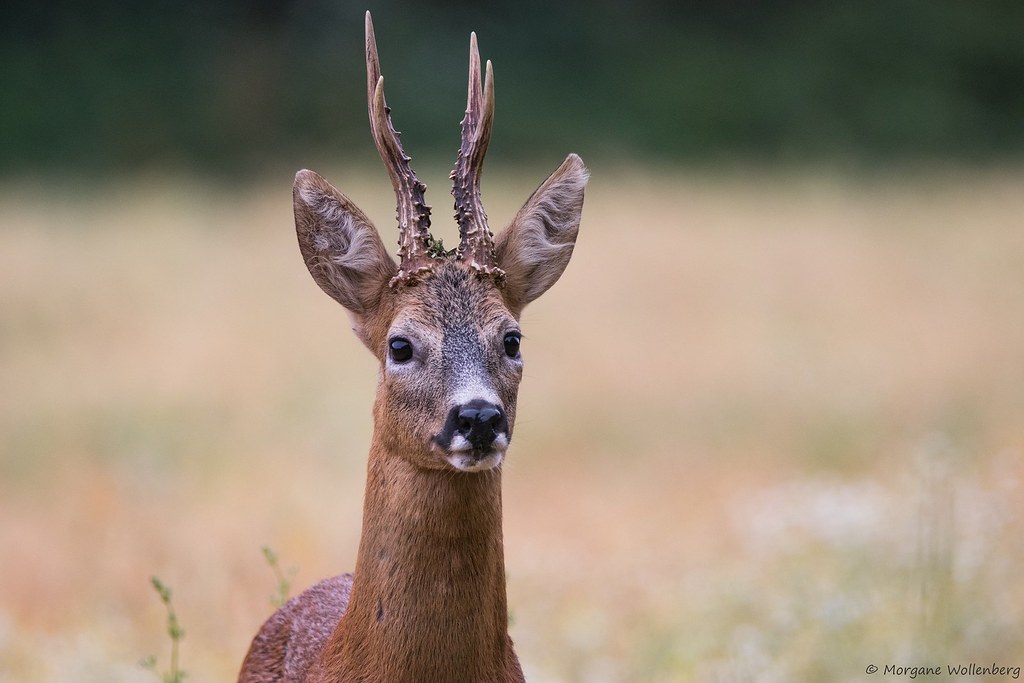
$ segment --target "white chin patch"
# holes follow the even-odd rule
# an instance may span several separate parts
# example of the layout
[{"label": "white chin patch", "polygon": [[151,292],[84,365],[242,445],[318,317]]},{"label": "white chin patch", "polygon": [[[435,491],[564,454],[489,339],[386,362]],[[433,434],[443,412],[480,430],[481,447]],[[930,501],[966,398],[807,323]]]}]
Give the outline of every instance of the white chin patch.
[{"label": "white chin patch", "polygon": [[480,456],[460,434],[453,439],[452,450],[447,454],[446,459],[451,466],[457,470],[464,472],[479,472],[494,469],[503,463],[505,451],[508,446],[508,437],[500,433],[495,439],[491,447],[484,455]]},{"label": "white chin patch", "polygon": [[477,457],[473,452],[459,452],[450,454],[446,458],[450,465],[457,470],[464,472],[480,472],[490,470],[496,468],[503,462],[504,456],[504,451],[497,451],[492,449],[482,457]]}]

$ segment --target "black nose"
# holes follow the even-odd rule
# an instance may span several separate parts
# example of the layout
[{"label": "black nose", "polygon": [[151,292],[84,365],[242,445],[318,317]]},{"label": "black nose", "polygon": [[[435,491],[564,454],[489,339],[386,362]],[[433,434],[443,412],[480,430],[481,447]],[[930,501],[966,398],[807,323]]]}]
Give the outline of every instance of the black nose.
[{"label": "black nose", "polygon": [[500,407],[482,400],[475,400],[453,409],[455,420],[455,431],[464,437],[475,449],[483,449],[489,447],[494,441],[498,434],[507,430],[507,419],[504,412]]}]

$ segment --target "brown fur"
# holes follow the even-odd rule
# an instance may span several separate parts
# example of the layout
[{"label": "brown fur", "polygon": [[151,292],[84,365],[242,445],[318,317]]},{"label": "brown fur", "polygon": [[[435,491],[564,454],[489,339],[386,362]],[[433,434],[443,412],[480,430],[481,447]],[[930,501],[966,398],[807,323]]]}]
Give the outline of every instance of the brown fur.
[{"label": "brown fur", "polygon": [[401,458],[389,457],[375,443],[370,456],[367,496],[364,508],[363,532],[356,568],[356,581],[348,609],[306,680],[312,683],[344,681],[522,681],[522,675],[508,635],[501,525],[500,472],[469,474],[420,469]]},{"label": "brown fur", "polygon": [[[520,681],[523,677],[508,634],[501,522],[501,470],[470,473],[453,471],[431,443],[450,406],[450,393],[470,379],[489,382],[507,414],[511,438],[521,367],[502,362],[501,339],[526,304],[551,286],[567,264],[578,226],[586,170],[574,155],[538,189],[497,241],[499,264],[509,276],[504,290],[453,257],[439,262],[427,279],[414,286],[391,288],[386,285],[395,267],[366,217],[321,177],[306,171],[295,179],[296,226],[301,249],[312,276],[325,291],[349,309],[358,335],[377,357],[382,369],[374,411],[375,426],[369,460],[362,535],[354,580],[342,577],[322,582],[289,602],[267,621],[254,640],[239,677],[240,683],[371,681]],[[388,370],[387,340],[396,330],[414,342],[420,366],[414,373]]]},{"label": "brown fur", "polygon": [[[501,522],[501,470],[466,474],[452,470],[430,443],[448,409],[448,393],[469,375],[485,373],[507,413],[511,437],[521,370],[500,363],[500,341],[524,304],[553,284],[566,265],[578,224],[586,170],[570,158],[533,196],[510,227],[498,237],[500,265],[509,275],[509,287],[535,279],[531,288],[504,290],[456,259],[443,260],[421,284],[393,289],[386,285],[394,264],[384,253],[375,230],[349,201],[314,173],[300,174],[296,181],[296,221],[301,250],[315,281],[339,302],[350,303],[356,331],[383,367],[374,408],[375,427],[369,460],[362,535],[354,582],[336,578],[320,583],[283,606],[260,630],[242,667],[239,683],[369,681],[520,681],[523,676],[508,636]],[[387,339],[393,328],[415,341],[423,368],[411,376],[387,372]],[[568,249],[553,250],[535,236],[544,224],[553,235],[568,235]],[[470,368],[460,355],[459,343],[483,359]],[[568,226],[553,223],[558,216],[568,216]],[[324,623],[338,623],[328,637]],[[550,207],[539,220],[537,205]],[[565,192],[566,181],[579,192]],[[303,187],[312,182],[317,195]],[[367,253],[350,253],[354,245]]]},{"label": "brown fur", "polygon": [[[465,466],[440,437],[462,406],[484,403],[502,410],[508,423],[501,428],[505,445],[512,435],[523,360],[504,351],[504,337],[519,332],[518,319],[523,307],[546,291],[562,274],[570,258],[580,222],[587,172],[578,156],[572,155],[538,188],[495,242],[496,266],[506,274],[502,280],[461,255],[433,258],[421,278],[395,278],[398,269],[369,220],[350,200],[315,173],[302,170],[296,177],[293,196],[297,235],[303,259],[317,284],[350,312],[355,332],[380,362],[360,543],[355,573],[323,581],[282,606],[259,630],[242,665],[239,683],[310,683],[428,681],[434,683],[523,681],[523,675],[508,635],[501,513],[501,464],[505,447],[486,465]],[[399,336],[413,348],[410,360],[390,359],[388,343]]]},{"label": "brown fur", "polygon": [[324,646],[347,607],[352,584],[352,574],[344,574],[320,582],[289,601],[266,621],[253,641],[244,662],[239,680],[248,683],[270,683],[278,681],[303,681],[310,668],[319,658]]}]

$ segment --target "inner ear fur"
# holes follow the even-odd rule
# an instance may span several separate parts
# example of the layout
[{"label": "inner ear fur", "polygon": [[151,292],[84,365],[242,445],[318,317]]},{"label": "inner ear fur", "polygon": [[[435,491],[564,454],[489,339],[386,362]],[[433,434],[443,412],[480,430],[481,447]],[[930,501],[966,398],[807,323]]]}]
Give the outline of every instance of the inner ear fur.
[{"label": "inner ear fur", "polygon": [[296,176],[293,188],[294,216],[299,247],[309,272],[320,287],[360,320],[373,311],[378,305],[390,279],[396,275],[397,267],[384,246],[377,231],[362,211],[343,194],[315,172],[303,169]]},{"label": "inner ear fur", "polygon": [[516,314],[546,291],[558,280],[570,260],[579,229],[586,185],[589,174],[580,157],[571,153],[561,165],[534,192],[507,227],[498,235],[495,245],[496,262],[505,272],[505,297],[510,307]]}]

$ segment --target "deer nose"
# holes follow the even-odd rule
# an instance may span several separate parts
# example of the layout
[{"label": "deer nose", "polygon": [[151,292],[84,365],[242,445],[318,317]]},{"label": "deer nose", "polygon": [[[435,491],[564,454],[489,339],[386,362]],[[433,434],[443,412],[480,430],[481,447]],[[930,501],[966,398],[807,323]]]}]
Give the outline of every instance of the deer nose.
[{"label": "deer nose", "polygon": [[494,441],[498,434],[507,430],[507,419],[504,412],[499,406],[482,401],[472,401],[456,408],[456,431],[466,439],[474,448],[481,449],[489,447]]}]

